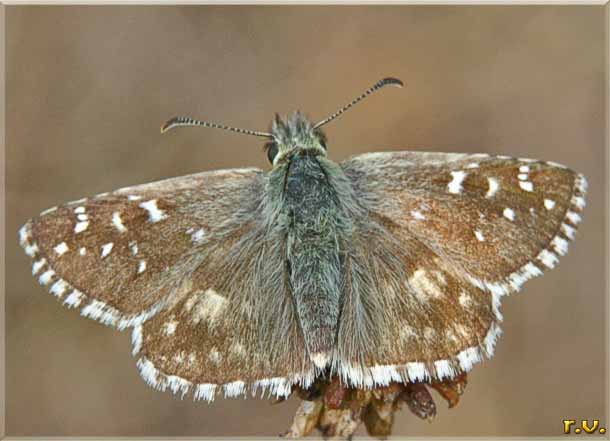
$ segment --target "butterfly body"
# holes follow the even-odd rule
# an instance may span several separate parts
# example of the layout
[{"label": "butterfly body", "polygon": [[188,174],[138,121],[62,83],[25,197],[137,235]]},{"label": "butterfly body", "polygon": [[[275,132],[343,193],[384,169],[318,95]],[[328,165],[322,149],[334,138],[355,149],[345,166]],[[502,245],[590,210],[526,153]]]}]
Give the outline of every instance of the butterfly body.
[{"label": "butterfly body", "polygon": [[81,314],[120,329],[132,328],[133,349],[141,375],[152,386],[212,401],[218,389],[231,396],[264,389],[279,397],[289,395],[293,385],[309,387],[318,375],[336,375],[349,386],[369,388],[382,385],[454,378],[493,353],[502,318],[499,308],[502,297],[521,288],[526,281],[554,267],[575,233],[585,203],[586,181],[583,176],[555,163],[502,156],[399,151],[364,154],[337,163],[327,158],[326,137],[299,112],[286,121],[274,120],[266,149],[272,168],[267,172],[252,168],[211,171],[123,189],[51,208],[22,226],[18,238],[32,262],[32,274],[67,306],[80,309]]},{"label": "butterfly body", "polygon": [[341,221],[341,206],[332,184],[332,176],[324,168],[317,155],[295,153],[286,166],[286,182],[283,197],[283,213],[288,219],[286,235],[286,262],[289,279],[289,289],[292,295],[309,355],[322,367],[325,366],[334,344],[339,320],[341,291],[341,249],[349,238],[349,231]]}]

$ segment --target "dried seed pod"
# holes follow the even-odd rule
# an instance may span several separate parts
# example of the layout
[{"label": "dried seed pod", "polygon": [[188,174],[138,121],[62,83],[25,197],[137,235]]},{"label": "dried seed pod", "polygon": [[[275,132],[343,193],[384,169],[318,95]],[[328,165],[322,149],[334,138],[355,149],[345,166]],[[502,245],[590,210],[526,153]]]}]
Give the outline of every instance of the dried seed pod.
[{"label": "dried seed pod", "polygon": [[395,408],[394,403],[372,402],[364,410],[362,419],[365,425],[368,434],[377,438],[384,439],[391,435],[394,419],[394,414]]},{"label": "dried seed pod", "polygon": [[322,401],[305,401],[304,399],[301,403],[296,412],[292,425],[288,431],[282,435],[283,437],[290,438],[297,438],[304,437],[311,433],[313,429],[317,427],[323,406]]},{"label": "dried seed pod", "polygon": [[328,384],[325,389],[323,397],[324,402],[327,408],[332,409],[339,409],[343,407],[347,397],[349,391],[347,387],[341,384],[339,377],[334,377]]},{"label": "dried seed pod", "polygon": [[359,412],[354,412],[350,409],[333,409],[323,408],[318,427],[325,438],[332,439],[340,439],[351,438],[351,437],[361,423],[360,414]]},{"label": "dried seed pod", "polygon": [[412,413],[421,418],[431,422],[436,414],[436,407],[432,397],[425,384],[421,383],[413,383],[406,385],[405,391],[401,395],[401,399],[406,402]]}]

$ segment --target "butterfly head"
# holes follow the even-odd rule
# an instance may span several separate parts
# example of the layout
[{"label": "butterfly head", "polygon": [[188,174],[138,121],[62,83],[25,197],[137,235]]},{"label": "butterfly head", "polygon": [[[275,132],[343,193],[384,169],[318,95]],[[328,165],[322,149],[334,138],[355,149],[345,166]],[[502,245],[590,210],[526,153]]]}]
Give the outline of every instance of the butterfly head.
[{"label": "butterfly head", "polygon": [[286,119],[282,119],[277,113],[271,127],[271,141],[266,143],[264,147],[268,158],[271,164],[275,165],[282,161],[298,153],[306,152],[326,156],[326,137],[322,130],[311,123],[302,112],[297,111]]}]

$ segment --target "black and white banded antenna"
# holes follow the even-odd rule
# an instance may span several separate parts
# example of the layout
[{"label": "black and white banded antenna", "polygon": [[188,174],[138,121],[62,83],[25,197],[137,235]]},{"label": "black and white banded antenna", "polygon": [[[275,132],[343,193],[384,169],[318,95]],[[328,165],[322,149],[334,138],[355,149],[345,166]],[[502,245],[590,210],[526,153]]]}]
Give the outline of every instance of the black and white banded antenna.
[{"label": "black and white banded antenna", "polygon": [[203,121],[187,117],[175,117],[165,122],[161,127],[161,133],[164,133],[178,126],[198,126],[216,128],[231,131],[238,133],[268,138],[272,138],[272,134],[270,133],[238,128],[211,122]]},{"label": "black and white banded antenna", "polygon": [[389,85],[401,88],[404,86],[403,82],[396,78],[388,77],[379,81],[361,95],[325,119],[317,123],[313,128],[316,129],[324,125],[333,120],[339,116],[353,106],[362,100],[378,90],[384,87]]}]

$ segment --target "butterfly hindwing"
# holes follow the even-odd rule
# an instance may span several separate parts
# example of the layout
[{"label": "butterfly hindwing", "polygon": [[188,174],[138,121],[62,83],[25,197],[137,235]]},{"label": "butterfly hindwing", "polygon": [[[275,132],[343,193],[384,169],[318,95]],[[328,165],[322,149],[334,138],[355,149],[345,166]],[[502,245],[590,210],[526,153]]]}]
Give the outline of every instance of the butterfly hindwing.
[{"label": "butterfly hindwing", "polygon": [[[306,356],[304,340],[295,311],[286,273],[285,254],[285,241],[282,235],[264,221],[260,213],[246,227],[225,230],[224,239],[204,249],[197,269],[190,276],[180,300],[141,325],[134,328],[133,335],[134,354],[139,355],[138,366],[143,377],[149,384],[158,389],[170,389],[175,392],[192,393],[195,399],[212,400],[218,391],[230,396],[243,393],[248,389],[253,392],[259,390],[280,396],[290,394],[292,383],[311,384],[315,368]],[[261,209],[266,210],[269,199],[264,196]]]},{"label": "butterfly hindwing", "polygon": [[121,329],[141,323],[162,308],[165,303],[180,291],[185,275],[189,274],[198,263],[197,256],[199,250],[216,241],[225,221],[239,217],[239,213],[247,213],[262,192],[263,173],[255,169],[236,169],[202,173],[123,189],[70,203],[44,211],[40,216],[27,222],[20,231],[20,242],[33,261],[32,271],[39,281],[68,306],[81,308],[81,314]]},{"label": "butterfly hindwing", "polygon": [[[360,224],[359,237],[368,237],[367,241],[353,242],[346,267],[345,302],[338,344],[338,358],[342,376],[354,384],[386,383],[392,379],[415,380],[450,377],[467,370],[484,356],[491,356],[502,318],[498,309],[501,296],[518,289],[527,280],[554,266],[559,256],[565,254],[568,240],[572,239],[585,201],[586,181],[583,177],[557,164],[521,159],[481,155],[405,152],[364,154],[343,162],[341,166],[352,183],[357,198],[367,207],[368,219]],[[375,323],[392,323],[384,327]]]}]

